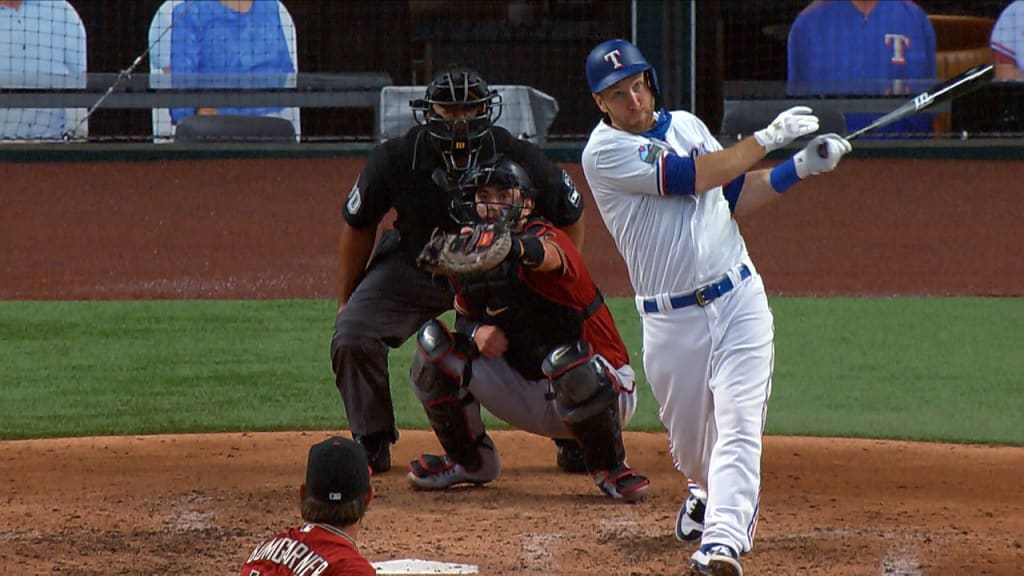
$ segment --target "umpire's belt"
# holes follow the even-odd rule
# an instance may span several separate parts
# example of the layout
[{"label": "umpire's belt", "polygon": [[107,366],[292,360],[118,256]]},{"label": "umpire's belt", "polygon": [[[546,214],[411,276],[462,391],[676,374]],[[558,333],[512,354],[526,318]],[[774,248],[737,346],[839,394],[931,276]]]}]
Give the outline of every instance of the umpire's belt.
[{"label": "umpire's belt", "polygon": [[[732,290],[734,286],[733,280],[727,275],[720,280],[705,286],[692,293],[669,296],[667,308],[659,306],[659,298],[647,298],[642,300],[642,306],[643,312],[648,313],[662,312],[674,309],[684,308],[695,304],[703,307]],[[742,264],[738,270],[740,281],[747,279],[751,276],[751,272],[746,264]]]}]

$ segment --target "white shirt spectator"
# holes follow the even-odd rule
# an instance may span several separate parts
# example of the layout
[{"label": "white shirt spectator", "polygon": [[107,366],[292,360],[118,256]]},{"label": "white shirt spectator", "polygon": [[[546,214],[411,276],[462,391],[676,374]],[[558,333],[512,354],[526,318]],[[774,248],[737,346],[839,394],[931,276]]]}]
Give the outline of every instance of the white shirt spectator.
[{"label": "white shirt spectator", "polygon": [[[5,88],[24,89],[52,88],[57,89],[85,88],[86,82],[86,33],[80,17],[66,0],[0,0],[0,86]],[[60,140],[64,133],[79,131],[71,136],[84,137],[84,125],[78,125],[76,111],[59,108],[0,108],[0,140]]]},{"label": "white shirt spectator", "polygon": [[993,52],[995,67],[995,78],[1003,80],[1024,80],[1024,0],[1015,0],[1008,5],[1000,15],[996,22],[991,35],[991,48]]}]

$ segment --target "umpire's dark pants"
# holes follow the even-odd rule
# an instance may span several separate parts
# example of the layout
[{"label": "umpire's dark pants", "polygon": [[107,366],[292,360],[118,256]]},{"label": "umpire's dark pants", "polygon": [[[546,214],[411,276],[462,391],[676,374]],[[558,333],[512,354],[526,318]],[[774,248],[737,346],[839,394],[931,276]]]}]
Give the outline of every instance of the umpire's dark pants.
[{"label": "umpire's dark pants", "polygon": [[[452,308],[454,295],[446,278],[432,276],[416,268],[408,257],[397,251],[376,254],[345,308],[337,317],[331,347],[332,366],[336,376],[336,385],[341,395],[352,435],[367,435],[389,431],[394,441],[397,437],[388,370],[388,349],[399,347],[424,323]],[[403,375],[401,385],[407,385],[407,375]]]}]

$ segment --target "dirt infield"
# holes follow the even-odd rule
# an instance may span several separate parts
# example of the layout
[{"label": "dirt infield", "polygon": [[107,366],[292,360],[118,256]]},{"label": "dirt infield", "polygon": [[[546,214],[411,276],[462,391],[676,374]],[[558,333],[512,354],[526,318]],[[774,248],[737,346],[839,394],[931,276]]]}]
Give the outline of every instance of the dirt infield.
[{"label": "dirt infield", "polygon": [[[5,574],[233,574],[258,540],[297,520],[297,494],[308,446],[326,435],[312,432],[103,438],[0,442],[0,461],[4,469],[4,513],[0,528],[0,569]],[[746,574],[911,575],[1019,574],[1024,561],[1024,504],[1020,493],[1021,449],[771,437],[766,442],[761,517],[755,551],[745,561]],[[629,506],[608,501],[584,476],[561,475],[554,467],[554,446],[544,439],[515,432],[495,432],[494,437],[506,467],[500,479],[489,486],[434,493],[412,492],[401,473],[393,471],[373,479],[378,495],[363,525],[362,550],[373,560],[416,558],[477,564],[481,574],[524,575],[624,575],[679,574],[693,546],[676,542],[671,529],[686,487],[669,462],[665,435],[631,433],[625,438],[632,464],[650,476],[655,492],[650,500]],[[428,432],[405,432],[394,453],[398,462],[437,446]]]},{"label": "dirt infield", "polygon": [[[125,163],[7,164],[0,194],[0,299],[332,298],[339,210],[361,162],[351,158]],[[0,574],[234,574],[257,540],[297,521],[297,494],[308,446],[330,432],[310,432],[98,438],[0,442]],[[1024,574],[1024,453],[1023,449],[853,440],[770,437],[766,441],[761,516],[754,552],[744,560],[747,574],[890,575]],[[876,161],[852,159],[831,179],[811,180],[742,225],[751,252],[772,295],[856,294],[989,295],[1024,295],[1024,250],[1016,235],[1024,216],[1019,190],[1021,171],[1015,163],[926,160]],[[501,478],[487,487],[424,495],[408,488],[400,469],[374,478],[378,496],[363,526],[362,549],[370,559],[417,558],[478,564],[483,575],[679,574],[694,546],[675,542],[671,529],[686,486],[669,461],[665,434],[628,433],[629,462],[652,479],[654,497],[634,506],[604,499],[585,477],[557,473],[552,442],[513,431],[494,434],[505,465]],[[595,209],[589,209],[585,256],[606,294],[629,295],[628,278]],[[430,433],[405,431],[394,452],[399,464],[437,445]],[[584,184],[578,166],[568,166],[579,184]]]}]

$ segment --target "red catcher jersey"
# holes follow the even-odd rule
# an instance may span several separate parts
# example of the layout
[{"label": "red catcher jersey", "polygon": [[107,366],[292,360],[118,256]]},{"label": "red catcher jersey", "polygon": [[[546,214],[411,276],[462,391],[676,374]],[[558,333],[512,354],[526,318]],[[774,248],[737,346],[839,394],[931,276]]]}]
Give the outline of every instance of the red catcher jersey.
[{"label": "red catcher jersey", "polygon": [[[564,256],[564,266],[561,274],[553,272],[541,272],[519,266],[519,277],[525,286],[539,295],[553,302],[581,310],[591,304],[597,296],[598,289],[591,277],[576,246],[566,233],[542,219],[529,222],[528,228],[534,235],[558,245]],[[629,362],[628,353],[607,306],[603,302],[598,311],[583,322],[582,337],[590,346],[593,352],[602,356],[615,368],[619,368]],[[456,299],[457,305],[465,309],[467,305],[463,297],[457,294]]]},{"label": "red catcher jersey", "polygon": [[240,571],[240,576],[375,576],[376,572],[368,560],[361,555],[354,541],[344,532],[329,525],[306,523],[268,539],[257,546],[250,555]]}]

